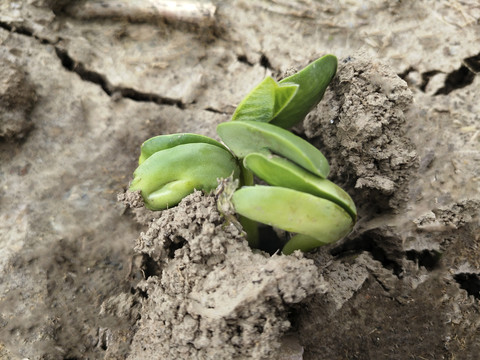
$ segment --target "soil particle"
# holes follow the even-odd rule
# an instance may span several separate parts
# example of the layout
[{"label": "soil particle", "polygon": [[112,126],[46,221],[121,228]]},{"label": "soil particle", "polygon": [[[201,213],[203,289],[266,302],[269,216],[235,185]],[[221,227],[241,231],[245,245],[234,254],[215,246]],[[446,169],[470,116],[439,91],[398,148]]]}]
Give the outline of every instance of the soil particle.
[{"label": "soil particle", "polygon": [[127,191],[123,193],[122,193],[117,196],[117,200],[124,203],[127,207],[134,208],[140,208],[144,206],[143,197],[142,199],[141,192],[139,191]]},{"label": "soil particle", "polygon": [[355,187],[355,200],[361,203],[366,199],[384,209],[396,209],[406,198],[405,190],[411,175],[417,166],[417,154],[413,144],[405,135],[405,114],[412,102],[412,94],[405,81],[398,77],[391,68],[360,52],[339,63],[338,72],[325,94],[324,98],[317,108],[307,117],[304,123],[305,131],[308,138],[318,138],[319,146],[331,162],[332,178],[335,183],[347,178],[346,188]]},{"label": "soil particle", "polygon": [[446,225],[450,225],[456,228],[462,227],[466,224],[473,222],[480,214],[480,199],[469,199],[467,200],[463,200],[457,203],[457,201],[449,206],[442,206],[437,209],[434,209],[433,212],[438,220],[442,223]]},{"label": "soil particle", "polygon": [[36,96],[33,84],[28,79],[23,69],[7,59],[0,58],[0,138],[21,138],[25,136],[32,126],[29,115],[36,101]]},{"label": "soil particle", "polygon": [[[132,296],[129,292],[110,297],[101,304],[99,313],[98,315],[106,319],[102,327],[98,328],[96,340],[96,347],[106,352],[105,353],[104,359],[122,359],[128,354],[133,332],[135,328],[135,324],[139,318],[139,312],[140,304],[139,295],[136,294]],[[124,323],[124,327],[116,326],[121,318]]]},{"label": "soil particle", "polygon": [[135,217],[136,222],[142,225],[147,225],[157,217],[158,213],[148,209],[144,206],[144,202],[140,191],[130,191],[128,190],[117,195],[117,200],[125,205],[125,210],[130,209],[133,213]]},{"label": "soil particle", "polygon": [[340,262],[334,263],[323,272],[326,280],[329,284],[329,290],[326,296],[326,301],[332,303],[336,312],[343,306],[343,304],[346,302],[358,291],[368,277],[369,274],[365,266],[360,266],[357,261],[353,264],[347,264]]},{"label": "soil particle", "polygon": [[469,199],[453,203],[447,206],[441,206],[426,213],[414,220],[414,222],[419,230],[425,230],[435,232],[439,232],[447,230],[457,229],[474,221],[474,218],[478,218],[480,214],[480,200],[476,199]]},{"label": "soil particle", "polygon": [[298,252],[291,256],[268,256],[261,252],[253,253],[249,247],[243,233],[231,224],[226,223],[217,210],[215,196],[204,196],[197,191],[184,199],[177,207],[162,212],[161,216],[150,224],[149,229],[139,237],[135,250],[152,258],[161,270],[161,274],[152,276],[138,285],[147,295],[141,310],[141,319],[131,347],[130,359],[150,358],[155,359],[259,359],[272,358],[280,344],[281,335],[291,326],[287,317],[289,304],[298,303],[311,295],[325,292],[325,284],[312,260],[306,259]]}]

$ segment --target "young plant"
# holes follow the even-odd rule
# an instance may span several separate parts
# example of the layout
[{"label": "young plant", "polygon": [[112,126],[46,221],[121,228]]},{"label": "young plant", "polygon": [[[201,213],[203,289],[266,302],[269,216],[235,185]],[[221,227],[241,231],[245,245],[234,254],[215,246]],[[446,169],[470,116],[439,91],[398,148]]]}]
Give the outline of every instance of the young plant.
[{"label": "young plant", "polygon": [[323,96],[324,92],[336,73],[337,65],[337,58],[332,55],[327,55],[316,60],[300,71],[276,83],[271,77],[267,77],[243,99],[232,116],[232,120],[247,120],[265,122],[269,122],[273,124],[287,129],[302,121],[309,112],[316,106]]},{"label": "young plant", "polygon": [[218,186],[217,178],[225,178],[231,175],[238,177],[241,172],[237,161],[226,147],[217,141],[201,135],[185,134],[178,134],[158,136],[150,139],[142,144],[138,167],[134,173],[134,178],[130,185],[130,191],[140,190],[146,207],[152,210],[162,210],[177,204],[185,197],[197,189],[209,192]]},{"label": "young plant", "polygon": [[[345,191],[328,180],[329,164],[321,152],[309,143],[286,129],[301,121],[306,115],[322,98],[326,88],[336,72],[337,60],[333,55],[327,55],[315,61],[299,72],[276,83],[271,77],[267,77],[245,97],[232,116],[232,121],[218,125],[217,132],[227,147],[210,138],[193,134],[179,134],[158,136],[148,140],[143,144],[139,164],[130,187],[131,191],[140,190],[147,207],[153,210],[160,210],[176,205],[184,197],[199,188],[207,193],[217,186],[217,179],[232,177],[233,181],[240,183],[240,188],[228,197],[248,234],[250,245],[255,248],[258,243],[257,222],[280,228],[296,234],[281,247],[284,254],[289,254],[298,249],[305,251],[339,240],[350,232],[356,220],[356,210],[353,201]],[[253,174],[271,186],[254,185]]]},{"label": "young plant", "polygon": [[329,172],[328,162],[320,151],[303,139],[282,128],[266,123],[244,121],[219,124],[216,132],[238,158],[243,159],[243,166],[261,179],[273,186],[245,186],[236,191],[231,199],[237,213],[247,218],[298,234],[290,239],[283,247],[282,252],[287,255],[298,249],[305,251],[339,240],[350,232],[356,220],[356,208],[351,198],[343,189],[326,179]]}]

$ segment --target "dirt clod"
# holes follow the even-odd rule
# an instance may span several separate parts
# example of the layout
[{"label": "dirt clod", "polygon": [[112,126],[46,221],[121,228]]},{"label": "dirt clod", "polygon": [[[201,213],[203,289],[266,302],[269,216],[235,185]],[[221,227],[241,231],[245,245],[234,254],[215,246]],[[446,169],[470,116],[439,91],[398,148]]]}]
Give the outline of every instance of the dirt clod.
[{"label": "dirt clod", "polygon": [[397,208],[405,199],[404,191],[411,175],[417,166],[417,154],[413,144],[405,135],[405,113],[412,103],[412,94],[406,83],[394,73],[392,69],[361,52],[349,58],[349,62],[339,61],[339,68],[337,74],[319,105],[305,120],[304,127],[308,138],[318,138],[322,150],[330,160],[332,168],[332,180],[349,179],[345,188],[355,188],[354,198],[360,202],[365,199],[381,208]]},{"label": "dirt clod", "polygon": [[269,256],[263,253],[253,253],[241,232],[235,226],[226,223],[217,210],[215,197],[204,196],[198,191],[183,200],[177,207],[164,211],[138,239],[135,250],[152,258],[162,270],[160,276],[152,276],[138,286],[148,294],[143,304],[139,326],[131,347],[130,359],[147,358],[157,358],[160,353],[163,359],[195,358],[204,359],[262,359],[271,357],[279,346],[279,338],[290,326],[287,316],[288,305],[302,301],[311,294],[325,292],[325,284],[312,260],[306,259],[300,253],[290,256]]}]

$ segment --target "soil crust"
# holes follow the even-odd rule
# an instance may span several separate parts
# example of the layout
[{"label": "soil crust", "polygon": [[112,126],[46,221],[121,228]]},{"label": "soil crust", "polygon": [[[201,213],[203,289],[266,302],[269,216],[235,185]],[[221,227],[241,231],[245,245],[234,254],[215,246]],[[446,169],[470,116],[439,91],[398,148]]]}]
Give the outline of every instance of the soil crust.
[{"label": "soil crust", "polygon": [[[365,2],[237,0],[226,2],[188,1],[195,6],[151,7],[152,2],[123,0],[97,1],[36,0],[26,1],[0,1],[0,358],[5,359],[232,359],[478,359],[480,324],[480,101],[480,50],[480,9],[474,1]],[[158,214],[140,207],[128,209],[117,201],[117,194],[124,193],[138,160],[140,143],[155,135],[188,132],[214,137],[217,124],[229,120],[238,102],[266,76],[291,72],[328,52],[339,57],[338,73],[318,107],[294,131],[318,147],[330,161],[333,180],[355,199],[359,217],[353,232],[341,241],[305,255],[271,256],[248,249],[242,231],[219,216],[214,196],[193,193],[181,205]],[[130,206],[142,206],[138,194],[129,195]]]},{"label": "soil crust", "polygon": [[231,223],[226,222],[218,212],[215,197],[203,195],[197,191],[173,208],[162,212],[161,216],[150,223],[148,230],[138,238],[135,250],[147,257],[153,273],[138,285],[145,297],[140,312],[141,318],[131,346],[130,358],[156,358],[161,354],[164,359],[194,358],[209,359],[262,359],[272,357],[278,347],[281,336],[289,327],[288,306],[299,302],[312,295],[325,292],[325,285],[313,261],[303,258],[300,252],[288,257],[252,252],[243,234]]}]

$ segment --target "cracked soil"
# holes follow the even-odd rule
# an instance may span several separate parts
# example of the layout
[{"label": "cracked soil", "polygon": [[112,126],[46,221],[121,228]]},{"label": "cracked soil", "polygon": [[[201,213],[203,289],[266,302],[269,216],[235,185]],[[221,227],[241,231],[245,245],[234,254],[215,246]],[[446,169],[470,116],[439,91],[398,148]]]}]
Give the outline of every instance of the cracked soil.
[{"label": "cracked soil", "polygon": [[[480,81],[480,6],[477,1],[342,1],[280,0],[207,2],[176,1],[176,10],[165,9],[166,2],[151,0],[70,1],[60,0],[2,0],[0,4],[0,359],[476,359],[480,350]],[[279,76],[329,52],[340,58],[338,72],[319,106],[295,130],[324,152],[332,167],[331,179],[348,191],[357,203],[359,220],[353,232],[340,242],[302,256],[269,256],[251,252],[238,230],[224,227],[211,197],[196,193],[176,207],[158,214],[127,208],[116,199],[129,184],[143,140],[155,135],[188,131],[214,137],[216,124],[228,120],[242,97],[266,75]]]}]

